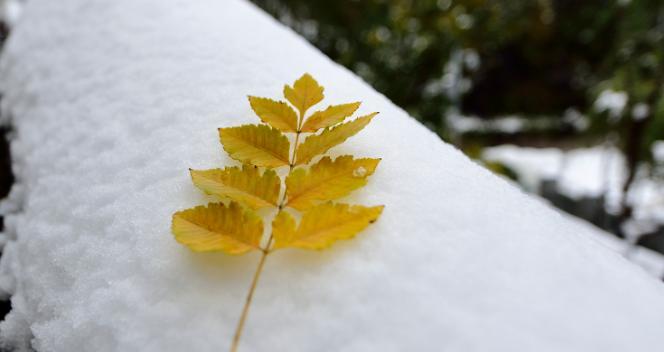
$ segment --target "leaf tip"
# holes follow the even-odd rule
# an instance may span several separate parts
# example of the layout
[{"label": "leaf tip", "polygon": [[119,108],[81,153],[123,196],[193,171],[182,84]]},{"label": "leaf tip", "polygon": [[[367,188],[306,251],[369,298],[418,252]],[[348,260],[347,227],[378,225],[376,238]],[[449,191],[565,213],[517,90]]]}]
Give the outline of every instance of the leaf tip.
[{"label": "leaf tip", "polygon": [[371,224],[372,224],[376,222],[381,215],[385,207],[384,205],[374,206],[375,212],[375,217],[368,222]]}]

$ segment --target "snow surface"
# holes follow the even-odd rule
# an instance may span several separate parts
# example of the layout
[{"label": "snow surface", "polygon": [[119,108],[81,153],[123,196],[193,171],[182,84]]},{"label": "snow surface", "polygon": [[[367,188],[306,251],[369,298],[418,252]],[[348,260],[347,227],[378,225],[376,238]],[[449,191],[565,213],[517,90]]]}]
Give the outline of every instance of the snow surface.
[{"label": "snow surface", "polygon": [[20,16],[21,10],[23,6],[23,0],[0,0],[0,20],[10,27],[14,25]]},{"label": "snow surface", "polygon": [[[540,193],[541,183],[546,180],[555,180],[558,184],[558,191],[572,198],[589,197],[599,197],[604,191],[603,187],[610,187],[608,194],[611,202],[616,203],[620,201],[623,170],[623,159],[617,150],[598,147],[574,150],[566,152],[555,148],[533,148],[508,145],[485,148],[482,156],[484,160],[503,163],[515,171],[520,186],[532,193]],[[664,223],[657,218],[664,213],[664,193],[662,193],[662,185],[653,180],[637,179],[630,200],[635,205],[634,220],[629,222],[633,236],[632,240],[645,233],[656,230],[657,224]],[[664,278],[664,255],[646,248],[634,246],[630,241],[622,240],[588,223],[586,225],[594,237],[636,263],[657,278]],[[583,220],[561,213],[572,221],[587,223]],[[604,175],[601,170],[610,170]],[[618,203],[612,205],[618,208]]]},{"label": "snow surface", "polygon": [[[541,180],[556,180],[558,189],[561,193],[574,199],[580,199],[584,197],[599,197],[605,194],[607,211],[614,213],[620,212],[623,193],[623,186],[627,173],[624,157],[618,149],[601,146],[564,151],[556,148],[533,148],[508,145],[486,148],[482,155],[485,160],[501,162],[514,169],[525,188],[532,192],[537,192]],[[641,223],[664,224],[664,182],[648,176],[643,167],[637,174],[629,193],[627,201],[634,209],[633,217]],[[664,160],[660,151],[664,142],[654,142],[653,153],[657,162]]]},{"label": "snow surface", "polygon": [[241,348],[245,351],[659,351],[664,323],[664,285],[592,238],[587,227],[571,221],[467,159],[351,73],[330,61],[299,37],[244,1],[128,0],[30,0],[8,41],[0,67],[3,116],[9,116],[16,132],[11,148],[18,183],[5,206],[8,241],[2,258],[0,287],[12,295],[13,310],[0,326],[3,342],[41,351],[215,351],[227,348],[259,254],[234,257],[218,254],[194,254],[175,242],[169,230],[171,213],[207,200],[190,183],[186,169],[231,165],[218,144],[215,128],[257,121],[246,102],[246,94],[277,96],[283,85],[308,70],[325,85],[329,103],[363,100],[362,112],[381,111],[371,126],[334,152],[384,158],[367,187],[350,198],[354,203],[387,205],[381,219],[359,237],[322,252],[284,250],[269,257],[253,303]]},{"label": "snow surface", "polygon": [[634,245],[628,241],[618,238],[614,235],[601,229],[586,221],[562,212],[560,213],[571,221],[576,222],[588,229],[593,238],[622,255],[638,265],[654,277],[659,279],[664,278],[664,255],[644,247]]},{"label": "snow surface", "polygon": [[516,172],[520,183],[530,192],[538,192],[541,180],[555,179],[560,175],[563,169],[563,153],[560,149],[554,148],[527,148],[511,145],[502,145],[483,149],[482,159],[489,161],[498,162],[502,163],[511,168]]}]

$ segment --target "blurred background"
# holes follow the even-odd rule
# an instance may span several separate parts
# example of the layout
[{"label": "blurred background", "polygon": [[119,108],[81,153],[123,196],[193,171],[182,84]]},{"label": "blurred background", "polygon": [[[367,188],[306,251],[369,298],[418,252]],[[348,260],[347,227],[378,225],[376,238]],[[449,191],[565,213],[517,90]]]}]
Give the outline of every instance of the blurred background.
[{"label": "blurred background", "polygon": [[332,59],[353,71],[444,139],[493,171],[511,179],[529,192],[539,194],[564,211],[586,220],[627,242],[626,256],[636,244],[664,254],[664,1],[658,0],[416,0],[311,1],[305,0],[251,0],[257,5],[302,35]]}]

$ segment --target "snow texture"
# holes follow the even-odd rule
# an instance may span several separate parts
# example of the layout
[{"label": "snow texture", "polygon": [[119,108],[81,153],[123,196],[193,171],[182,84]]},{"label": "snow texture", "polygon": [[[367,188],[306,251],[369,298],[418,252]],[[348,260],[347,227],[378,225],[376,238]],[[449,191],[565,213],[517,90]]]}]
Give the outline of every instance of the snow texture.
[{"label": "snow texture", "polygon": [[537,191],[539,184],[542,180],[557,180],[560,191],[567,196],[577,199],[584,197],[598,197],[608,192],[608,203],[618,208],[622,195],[622,186],[625,175],[624,159],[617,149],[599,146],[590,148],[582,148],[566,151],[556,148],[532,148],[509,145],[503,145],[489,148],[482,153],[485,160],[501,162],[514,169],[519,175],[519,181],[523,183],[529,191]]},{"label": "snow texture", "polygon": [[204,168],[233,164],[220,150],[216,127],[256,122],[245,95],[278,96],[284,82],[291,82],[307,70],[326,86],[327,103],[363,100],[362,112],[382,112],[367,129],[333,152],[384,158],[368,185],[350,197],[354,203],[387,205],[381,219],[358,237],[320,253],[288,249],[270,256],[254,299],[241,348],[245,351],[661,351],[661,328],[664,324],[664,285],[590,237],[587,230],[470,161],[348,71],[330,61],[302,39],[244,1],[115,0],[30,0],[26,5],[3,54],[0,70],[3,115],[10,116],[15,132],[11,150],[18,182],[5,209],[8,239],[1,262],[2,288],[12,295],[13,310],[0,326],[3,342],[41,351],[220,351],[228,347],[259,253],[239,257],[193,253],[174,241],[169,229],[172,212],[207,201],[188,179],[187,167]]},{"label": "snow texture", "polygon": [[660,253],[641,246],[636,246],[625,239],[621,239],[610,233],[605,231],[586,221],[571,215],[561,212],[561,215],[565,216],[570,221],[579,223],[579,226],[583,226],[588,229],[588,233],[601,243],[619,253],[638,265],[655,278],[664,278],[664,256]]},{"label": "snow texture", "polygon": [[10,27],[14,25],[20,16],[21,10],[23,6],[23,0],[0,0],[0,20],[5,24]]},{"label": "snow texture", "polygon": [[[538,192],[539,183],[544,180],[556,180],[559,192],[574,199],[580,199],[586,197],[596,198],[606,196],[606,210],[612,213],[618,213],[622,207],[623,187],[627,173],[627,167],[623,155],[618,149],[601,146],[564,151],[556,148],[532,148],[509,145],[486,148],[483,154],[485,160],[501,162],[515,170],[521,182],[529,192]],[[627,201],[634,210],[633,217],[641,223],[649,223],[653,226],[664,223],[664,183],[659,179],[650,177],[645,166],[639,169],[628,194]],[[659,141],[654,143],[652,152],[657,163],[661,163],[664,159],[661,152],[664,142]]]},{"label": "snow texture", "polygon": [[[617,150],[598,147],[584,149],[582,148],[567,152],[554,148],[533,148],[508,145],[485,148],[482,156],[484,160],[503,163],[515,171],[520,186],[532,193],[541,193],[540,187],[543,181],[556,181],[560,193],[575,199],[583,197],[600,197],[605,191],[613,207],[617,208],[621,197],[622,179],[624,172],[623,158]],[[634,207],[634,219],[628,223],[634,232],[633,239],[655,229],[657,225],[663,223],[658,217],[662,217],[664,213],[662,186],[657,181],[641,178],[636,180],[633,192],[628,199]],[[664,255],[645,248],[634,246],[628,241],[619,239],[613,235],[591,225],[587,225],[594,237],[641,266],[655,277],[660,278],[664,277]],[[568,215],[571,221],[583,222]]]}]

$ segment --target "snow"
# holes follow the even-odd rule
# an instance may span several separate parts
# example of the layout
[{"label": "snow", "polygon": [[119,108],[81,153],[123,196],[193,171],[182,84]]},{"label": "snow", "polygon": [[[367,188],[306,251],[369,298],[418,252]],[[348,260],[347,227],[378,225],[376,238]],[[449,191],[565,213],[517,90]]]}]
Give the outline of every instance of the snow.
[{"label": "snow", "polygon": [[[527,118],[521,115],[507,115],[494,117],[489,119],[471,115],[466,115],[459,112],[457,108],[450,108],[445,114],[444,120],[448,128],[453,132],[457,134],[476,133],[501,133],[512,134],[527,131],[532,131],[558,129],[562,127],[570,127],[580,131],[587,129],[589,123],[587,118],[574,109],[568,109],[563,116],[562,121],[559,117],[547,116],[540,116],[532,118]],[[425,91],[431,86],[427,86]]]},{"label": "snow", "polygon": [[0,326],[3,343],[43,351],[219,351],[228,347],[259,253],[239,257],[193,253],[176,243],[169,232],[170,216],[176,210],[202,203],[207,199],[190,184],[186,169],[232,165],[217,143],[216,127],[256,122],[245,99],[247,94],[277,97],[284,84],[309,71],[326,87],[327,103],[363,100],[362,112],[382,112],[367,129],[334,152],[384,158],[368,185],[348,199],[354,203],[387,205],[381,219],[354,240],[341,243],[324,252],[285,250],[269,257],[251,309],[241,347],[242,351],[488,351],[589,351],[658,350],[661,346],[661,327],[664,323],[664,285],[591,237],[589,229],[570,220],[467,159],[351,73],[330,61],[299,37],[244,1],[115,0],[28,1],[3,53],[0,69],[3,116],[10,117],[15,133],[11,151],[18,182],[5,209],[7,242],[0,264],[0,287],[12,295],[13,310]]},{"label": "snow", "polygon": [[617,121],[621,116],[623,112],[628,101],[628,97],[626,93],[622,91],[615,91],[611,89],[606,89],[601,92],[597,98],[594,103],[594,109],[598,112],[602,112],[606,111],[609,115],[609,119],[613,122]]},{"label": "snow", "polygon": [[608,209],[619,209],[622,196],[622,188],[626,174],[623,155],[617,150],[600,146],[589,148],[584,148],[567,151],[562,159],[562,168],[559,188],[562,193],[576,199],[584,197],[598,197],[605,194]]},{"label": "snow", "polygon": [[632,112],[632,118],[637,121],[639,121],[645,119],[649,114],[650,113],[648,105],[644,103],[638,103],[633,107]]},{"label": "snow", "polygon": [[653,157],[656,162],[664,164],[664,141],[655,141],[653,144],[652,150],[653,154]]},{"label": "snow", "polygon": [[562,214],[563,216],[567,217],[569,221],[576,222],[581,226],[586,227],[592,238],[600,242],[609,248],[622,255],[642,268],[656,278],[664,278],[664,255],[644,247],[634,245],[628,241],[620,239],[613,235],[585,221],[570,215]]},{"label": "snow", "polygon": [[20,16],[23,5],[24,0],[0,0],[0,20],[9,26],[13,26],[16,22]]},{"label": "snow", "polygon": [[648,220],[657,224],[664,224],[664,183],[660,180],[654,179],[640,178],[635,183],[628,197],[628,202],[634,206],[634,218],[645,221]]},{"label": "snow", "polygon": [[484,151],[482,156],[485,160],[501,162],[515,170],[519,177],[519,182],[523,184],[528,191],[537,192],[541,180],[556,180],[560,192],[572,198],[577,199],[588,197],[599,197],[608,191],[607,202],[613,207],[618,207],[622,196],[621,189],[625,175],[624,160],[620,152],[616,149],[599,146],[588,148],[582,148],[566,151],[556,148],[533,148],[508,145],[503,145],[488,148]]},{"label": "snow", "polygon": [[[606,197],[606,207],[609,212],[616,213],[620,210],[623,193],[622,189],[627,173],[624,158],[618,149],[601,146],[564,151],[556,148],[533,148],[503,145],[485,149],[483,156],[484,160],[501,162],[515,170],[520,181],[529,192],[539,192],[538,186],[542,180],[556,180],[559,192],[573,199]],[[664,224],[664,185],[660,179],[648,177],[645,168],[638,170],[626,201],[634,208],[634,216],[641,226],[645,223]],[[653,144],[653,154],[656,161],[660,160],[661,146],[664,142],[658,141]]]},{"label": "snow", "polygon": [[479,55],[472,49],[456,49],[450,55],[450,57],[444,68],[444,72],[440,78],[429,80],[424,89],[424,95],[431,97],[439,95],[444,95],[452,101],[457,102],[462,95],[472,88],[472,82],[469,78],[464,76],[465,71],[474,71],[478,69],[480,64]]},{"label": "snow", "polygon": [[[503,163],[515,171],[520,185],[529,192],[539,194],[542,181],[557,181],[558,191],[567,196],[577,200],[584,197],[599,197],[607,191],[608,208],[618,209],[622,194],[621,188],[624,175],[623,158],[617,150],[599,147],[578,149],[566,152],[556,148],[531,148],[508,145],[485,148],[482,156],[484,160]],[[630,241],[619,240],[614,236],[589,224],[584,225],[592,229],[591,234],[619,253],[628,255],[629,259],[636,263],[657,278],[664,277],[664,255],[644,248],[631,248],[632,242],[639,236],[656,230],[657,226],[664,223],[664,187],[656,181],[641,178],[636,181],[628,202],[635,206],[632,220],[625,229]],[[584,222],[569,215],[570,221]]]},{"label": "snow", "polygon": [[486,148],[483,152],[482,158],[488,161],[500,162],[513,169],[518,175],[520,183],[530,192],[539,192],[539,187],[542,180],[556,179],[562,169],[562,150],[555,148],[524,148],[517,146],[507,145]]},{"label": "snow", "polygon": [[488,120],[475,116],[467,116],[460,114],[452,109],[446,115],[446,122],[455,133],[462,133],[486,131],[493,131],[507,133],[516,133],[522,131],[525,127],[526,122],[522,118],[513,115],[496,118]]}]

